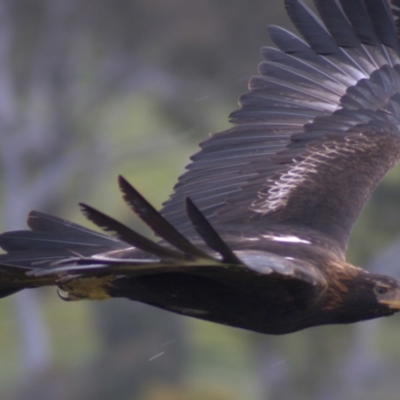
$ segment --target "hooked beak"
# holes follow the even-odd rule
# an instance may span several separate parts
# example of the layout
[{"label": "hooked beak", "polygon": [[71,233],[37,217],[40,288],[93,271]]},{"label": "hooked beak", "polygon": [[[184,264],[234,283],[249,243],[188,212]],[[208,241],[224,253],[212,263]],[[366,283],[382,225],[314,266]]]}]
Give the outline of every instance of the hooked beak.
[{"label": "hooked beak", "polygon": [[386,305],[388,308],[393,310],[400,311],[400,300],[383,300],[378,303]]},{"label": "hooked beak", "polygon": [[392,298],[388,298],[380,300],[379,299],[379,303],[387,306],[389,309],[397,311],[400,311],[400,290],[396,290],[391,297]]}]

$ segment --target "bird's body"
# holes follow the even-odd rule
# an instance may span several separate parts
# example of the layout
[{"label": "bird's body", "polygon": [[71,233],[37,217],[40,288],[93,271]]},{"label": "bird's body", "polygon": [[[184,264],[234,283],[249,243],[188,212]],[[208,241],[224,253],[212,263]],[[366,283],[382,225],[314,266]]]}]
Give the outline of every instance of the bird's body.
[{"label": "bird's body", "polygon": [[187,171],[180,177],[173,194],[159,213],[121,177],[119,182],[126,202],[162,240],[156,244],[90,206],[82,205],[84,214],[97,225],[115,234],[106,236],[41,212],[31,212],[28,219],[29,231],[6,232],[0,236],[0,245],[7,253],[0,256],[0,296],[4,297],[22,289],[47,285],[58,285],[61,297],[70,300],[124,297],[185,315],[268,334],[288,333],[316,325],[354,322],[393,314],[400,310],[400,282],[390,277],[375,275],[346,263],[345,252],[350,231],[362,208],[382,178],[400,160],[400,87],[399,0],[314,0],[322,21],[299,0],[285,0],[288,14],[305,41],[282,28],[274,26],[269,28],[270,36],[278,48],[263,48],[264,61],[259,68],[260,74],[250,80],[250,91],[240,98],[240,109],[231,114],[232,128],[214,135],[201,144],[201,151],[193,156]]}]

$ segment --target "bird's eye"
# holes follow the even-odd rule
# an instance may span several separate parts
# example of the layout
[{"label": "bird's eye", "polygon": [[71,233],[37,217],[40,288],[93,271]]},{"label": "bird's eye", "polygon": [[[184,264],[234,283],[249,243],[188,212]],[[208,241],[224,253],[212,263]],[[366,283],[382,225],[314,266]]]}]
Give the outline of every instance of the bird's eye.
[{"label": "bird's eye", "polygon": [[376,285],[378,286],[375,286],[374,290],[375,294],[379,295],[383,295],[387,293],[389,290],[390,289],[386,286],[380,285]]}]

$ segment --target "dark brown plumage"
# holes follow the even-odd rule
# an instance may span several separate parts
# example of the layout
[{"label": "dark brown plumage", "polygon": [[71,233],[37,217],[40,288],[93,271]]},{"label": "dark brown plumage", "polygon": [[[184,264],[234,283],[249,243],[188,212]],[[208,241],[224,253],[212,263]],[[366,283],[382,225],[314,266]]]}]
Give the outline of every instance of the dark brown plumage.
[{"label": "dark brown plumage", "polygon": [[305,41],[280,27],[270,26],[269,33],[277,48],[264,48],[259,74],[250,80],[250,91],[240,98],[240,109],[231,114],[232,129],[216,134],[201,144],[201,151],[193,156],[187,171],[180,177],[173,194],[159,213],[132,187],[121,177],[120,186],[125,200],[132,209],[162,240],[156,244],[88,205],[81,205],[83,213],[93,222],[114,235],[106,236],[50,215],[34,211],[28,217],[29,231],[6,232],[0,235],[0,246],[8,253],[0,256],[0,296],[4,297],[22,289],[48,285],[58,285],[62,299],[70,300],[124,297],[178,313],[263,333],[282,334],[317,325],[354,322],[393,314],[400,310],[400,282],[390,277],[372,274],[346,263],[344,254],[351,229],[363,206],[383,176],[400,158],[400,91],[399,0],[313,0],[322,21],[299,0],[285,0],[288,14]]}]

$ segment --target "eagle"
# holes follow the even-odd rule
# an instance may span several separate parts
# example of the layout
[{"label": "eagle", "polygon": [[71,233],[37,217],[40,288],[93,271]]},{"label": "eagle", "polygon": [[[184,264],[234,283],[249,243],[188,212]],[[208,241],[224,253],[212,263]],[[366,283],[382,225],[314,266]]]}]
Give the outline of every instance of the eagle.
[{"label": "eagle", "polygon": [[26,222],[31,229],[1,233],[0,246],[5,252],[0,257],[0,297],[5,297],[23,289],[54,285],[63,300],[126,298],[180,314],[265,334],[284,334],[319,325],[350,323],[394,314],[400,310],[400,281],[390,277],[371,273],[346,262],[345,253],[350,231],[366,201],[384,176],[400,160],[400,0],[313,0],[318,15],[300,0],[285,0],[286,11],[301,37],[279,26],[270,26],[267,30],[276,47],[264,47],[258,74],[250,79],[248,92],[239,98],[240,108],[229,115],[232,127],[205,140],[178,181],[171,196],[159,212],[123,178],[119,177],[119,185],[126,203],[155,234],[160,240],[151,240],[105,214],[85,204],[79,205],[87,218],[110,234],[103,234],[51,215],[36,211],[31,211]]}]

